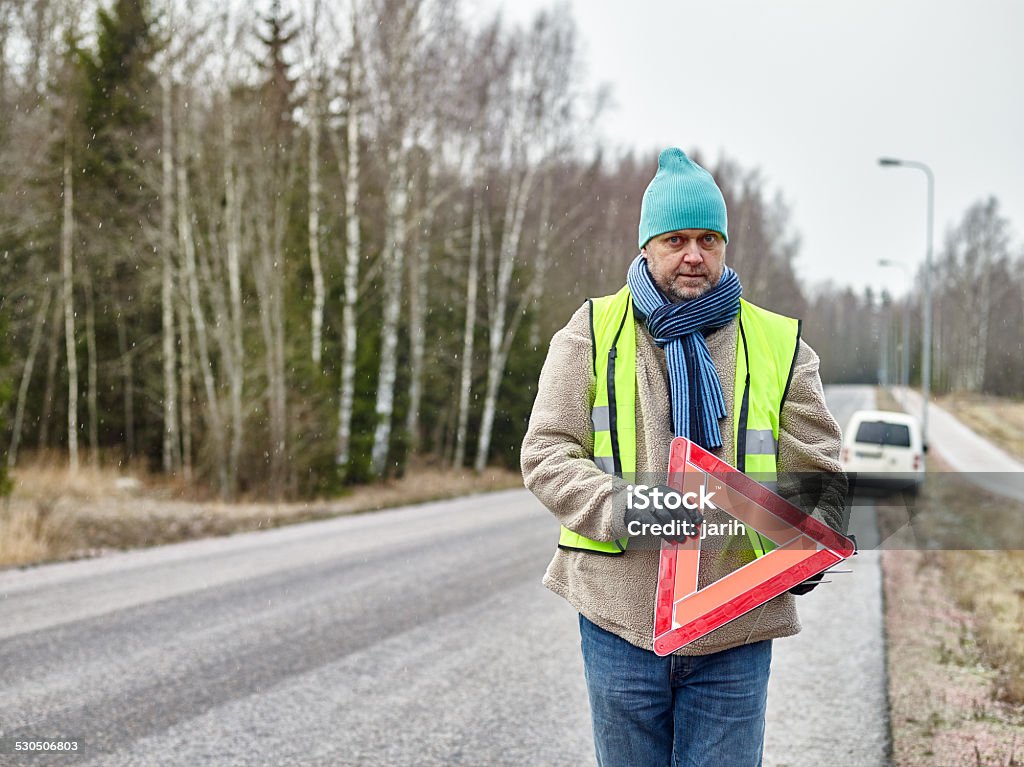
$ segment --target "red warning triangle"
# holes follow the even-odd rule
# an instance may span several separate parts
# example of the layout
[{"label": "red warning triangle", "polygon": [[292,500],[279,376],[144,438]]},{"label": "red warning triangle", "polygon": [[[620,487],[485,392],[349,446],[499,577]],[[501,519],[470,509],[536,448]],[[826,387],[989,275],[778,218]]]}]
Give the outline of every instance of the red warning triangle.
[{"label": "red warning triangle", "polygon": [[777,545],[775,549],[701,589],[697,589],[701,538],[688,539],[683,545],[662,544],[655,604],[654,651],[661,656],[667,655],[785,592],[795,585],[853,555],[856,549],[852,540],[838,533],[764,486],[685,438],[676,438],[672,441],[669,464],[669,484],[680,492],[695,491],[702,485],[715,494],[713,503],[748,528],[752,528]]}]

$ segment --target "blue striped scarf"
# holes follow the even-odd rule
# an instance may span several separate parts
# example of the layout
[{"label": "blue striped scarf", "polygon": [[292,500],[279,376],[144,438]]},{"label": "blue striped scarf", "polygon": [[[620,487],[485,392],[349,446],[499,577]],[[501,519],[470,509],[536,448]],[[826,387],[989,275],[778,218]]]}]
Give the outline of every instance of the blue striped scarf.
[{"label": "blue striped scarf", "polygon": [[646,258],[641,254],[632,262],[627,274],[627,281],[634,304],[656,344],[665,349],[669,377],[674,433],[692,440],[706,449],[720,448],[723,444],[717,420],[726,416],[724,398],[717,371],[702,332],[724,327],[739,313],[742,288],[739,278],[731,268],[726,268],[720,281],[712,290],[697,298],[679,303],[671,303],[657,287],[647,267]]}]

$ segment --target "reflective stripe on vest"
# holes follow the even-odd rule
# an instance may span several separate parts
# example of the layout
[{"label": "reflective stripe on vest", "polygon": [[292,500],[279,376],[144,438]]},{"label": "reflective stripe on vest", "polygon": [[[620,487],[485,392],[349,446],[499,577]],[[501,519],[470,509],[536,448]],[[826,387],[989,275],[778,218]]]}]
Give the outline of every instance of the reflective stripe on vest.
[{"label": "reflective stripe on vest", "polygon": [[[593,340],[593,368],[597,383],[591,414],[593,434],[593,461],[603,472],[632,480],[636,470],[635,406],[636,402],[636,331],[632,315],[632,304],[628,291],[625,287],[619,294],[590,300],[591,336]],[[611,541],[598,541],[585,537],[561,526],[558,546],[564,549],[581,550],[618,556],[624,551],[628,538]]]},{"label": "reflective stripe on vest", "polygon": [[[737,346],[733,409],[734,446],[733,465],[761,483],[773,484],[775,479],[780,413],[788,388],[799,345],[800,321],[762,309],[741,299]],[[594,371],[596,384],[591,416],[594,440],[593,461],[604,471],[632,481],[636,471],[636,326],[633,317],[631,297],[627,285],[614,295],[590,300]],[[562,526],[559,539],[560,548],[615,555],[625,550],[628,539],[606,542],[587,538]],[[775,546],[748,526],[747,534],[756,556],[760,557]]]}]

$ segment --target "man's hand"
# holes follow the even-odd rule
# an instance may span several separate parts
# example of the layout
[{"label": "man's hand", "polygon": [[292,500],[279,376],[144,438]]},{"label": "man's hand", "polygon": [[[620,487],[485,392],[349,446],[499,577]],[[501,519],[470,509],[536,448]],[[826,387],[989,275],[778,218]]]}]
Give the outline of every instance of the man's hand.
[{"label": "man's hand", "polygon": [[652,488],[642,508],[627,506],[624,517],[628,529],[633,528],[637,533],[630,531],[629,535],[656,535],[671,544],[680,544],[699,535],[700,526],[704,521],[703,515],[697,510],[685,506],[682,494],[666,485],[659,485]]},{"label": "man's hand", "polygon": [[796,595],[803,595],[808,593],[814,589],[822,579],[824,575],[824,571],[822,571],[789,589],[789,593]]}]

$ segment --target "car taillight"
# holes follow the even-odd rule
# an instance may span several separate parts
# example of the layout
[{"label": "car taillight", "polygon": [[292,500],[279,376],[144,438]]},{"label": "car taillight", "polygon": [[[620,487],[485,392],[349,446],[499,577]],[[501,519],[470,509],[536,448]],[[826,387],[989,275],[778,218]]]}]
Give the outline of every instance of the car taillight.
[{"label": "car taillight", "polygon": [[844,462],[848,462],[849,456],[849,448],[844,447],[842,450],[842,456],[841,460]]},{"label": "car taillight", "polygon": [[921,465],[921,455],[916,453],[915,453],[913,457],[913,470],[916,471],[920,469]]}]

